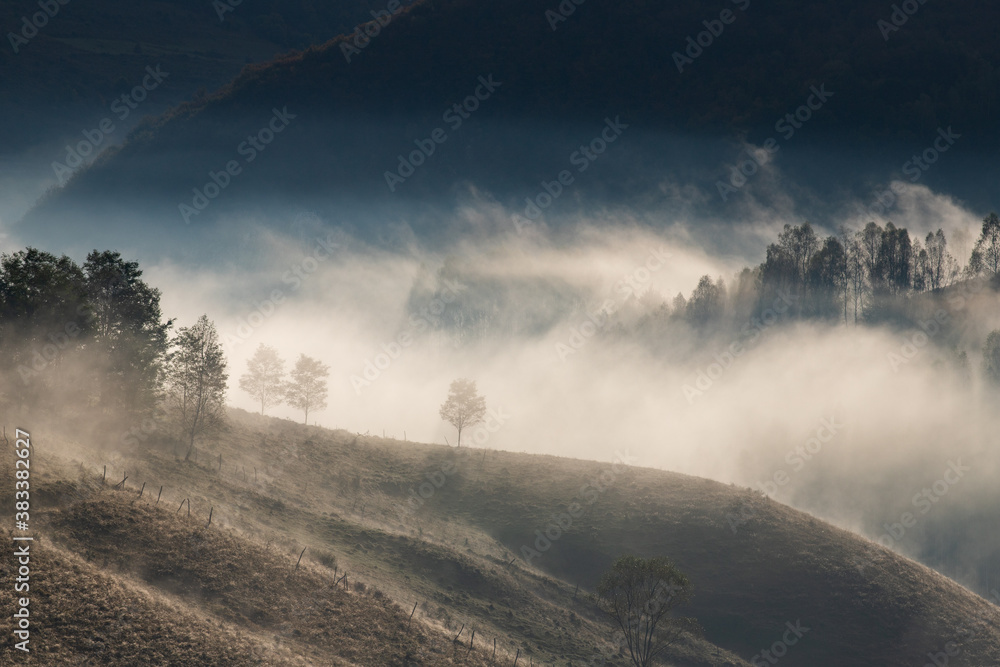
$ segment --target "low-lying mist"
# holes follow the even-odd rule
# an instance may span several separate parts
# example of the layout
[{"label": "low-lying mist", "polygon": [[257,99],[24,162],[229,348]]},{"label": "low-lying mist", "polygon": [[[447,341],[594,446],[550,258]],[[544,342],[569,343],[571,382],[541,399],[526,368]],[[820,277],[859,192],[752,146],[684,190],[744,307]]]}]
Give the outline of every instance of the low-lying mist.
[{"label": "low-lying mist", "polygon": [[[328,408],[310,413],[310,423],[408,440],[456,444],[454,431],[437,415],[452,379],[474,378],[491,411],[488,422],[463,434],[463,445],[610,461],[626,453],[634,464],[666,469],[751,487],[915,557],[981,592],[997,584],[1000,541],[988,527],[1000,519],[993,475],[997,466],[997,396],[980,375],[983,340],[1000,325],[1000,297],[989,287],[956,287],[942,295],[922,294],[924,328],[792,320],[777,300],[763,317],[733,315],[737,326],[695,327],[670,318],[678,293],[688,297],[705,274],[735,290],[741,268],[758,265],[784,224],[801,224],[818,202],[788,184],[789,162],[770,161],[725,205],[732,218],[702,212],[719,196],[709,185],[662,185],[666,205],[660,208],[592,207],[590,216],[558,215],[556,206],[529,221],[523,210],[467,186],[449,208],[434,207],[435,240],[419,235],[404,205],[371,209],[349,205],[336,216],[304,212],[302,203],[283,216],[264,212],[222,215],[213,226],[176,231],[138,218],[123,255],[140,260],[147,283],[162,290],[162,313],[184,327],[206,312],[219,329],[229,364],[229,404],[253,411],[260,409],[238,384],[257,345],[274,346],[290,368],[303,353],[330,366]],[[919,181],[892,180],[861,198],[844,197],[819,224],[818,236],[839,235],[843,224],[858,230],[871,219],[907,227],[915,239],[942,228],[958,261],[966,262],[983,214]],[[15,249],[27,231],[19,227],[3,240],[4,249]],[[300,421],[303,414],[279,405],[267,414]],[[57,236],[51,251],[70,251]],[[357,234],[358,229],[378,227],[378,234]]]},{"label": "low-lying mist", "polygon": [[[933,303],[921,328],[785,321],[780,302],[768,318],[747,321],[742,337],[727,329],[697,330],[678,322],[660,342],[642,326],[657,313],[666,318],[676,293],[690,294],[702,274],[732,283],[741,267],[760,263],[766,244],[787,219],[766,219],[734,229],[725,246],[746,248],[745,255],[720,254],[695,242],[701,233],[684,221],[653,227],[644,216],[609,212],[553,232],[541,221],[515,226],[510,211],[487,199],[461,207],[447,224],[465,231],[446,247],[425,247],[416,240],[390,250],[359,241],[315,216],[297,215],[286,221],[230,221],[242,260],[205,269],[166,259],[145,265],[147,281],[163,290],[163,312],[185,326],[205,312],[216,322],[229,360],[231,404],[253,411],[260,409],[237,385],[248,359],[260,343],[277,348],[289,368],[301,353],[330,365],[328,408],[309,417],[320,425],[410,440],[456,444],[453,430],[437,416],[452,379],[474,378],[491,411],[486,424],[463,433],[463,445],[610,461],[625,453],[636,463],[748,486],[916,557],[981,592],[996,584],[1000,540],[982,524],[997,520],[997,394],[980,377],[981,352],[986,335],[1000,326],[1000,296],[989,287],[962,287]],[[957,238],[975,238],[978,216],[918,186],[899,189],[916,237],[938,225]],[[268,413],[301,421],[302,415],[281,405]]]}]

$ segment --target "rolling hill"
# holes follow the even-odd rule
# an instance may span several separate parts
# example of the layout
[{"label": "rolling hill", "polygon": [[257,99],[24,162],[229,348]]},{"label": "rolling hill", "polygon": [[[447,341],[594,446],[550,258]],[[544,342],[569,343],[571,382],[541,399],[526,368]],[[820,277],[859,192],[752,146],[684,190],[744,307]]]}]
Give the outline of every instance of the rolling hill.
[{"label": "rolling hill", "polygon": [[[141,641],[165,637],[161,664],[184,664],[185,652],[202,651],[207,664],[242,664],[226,650],[270,664],[487,664],[496,638],[499,665],[527,659],[533,664],[580,665],[611,650],[611,628],[588,597],[600,573],[621,553],[670,556],[692,580],[696,596],[682,611],[702,623],[705,639],[689,637],[668,657],[676,665],[746,665],[796,627],[803,636],[781,660],[787,665],[913,665],[955,641],[960,657],[950,664],[993,665],[1000,652],[995,606],[933,571],[859,537],[745,490],[707,480],[627,465],[627,446],[618,447],[618,462],[601,463],[480,449],[433,446],[310,427],[233,410],[226,431],[200,445],[194,462],[180,462],[162,425],[129,442],[37,429],[33,476],[40,533],[38,642],[57,655],[85,655],[87,637],[99,636],[118,664],[130,664],[126,647],[117,646],[113,632]],[[104,587],[98,613],[80,617],[75,604]],[[567,527],[565,516],[574,500],[584,507]],[[126,474],[125,488],[111,488]]]}]

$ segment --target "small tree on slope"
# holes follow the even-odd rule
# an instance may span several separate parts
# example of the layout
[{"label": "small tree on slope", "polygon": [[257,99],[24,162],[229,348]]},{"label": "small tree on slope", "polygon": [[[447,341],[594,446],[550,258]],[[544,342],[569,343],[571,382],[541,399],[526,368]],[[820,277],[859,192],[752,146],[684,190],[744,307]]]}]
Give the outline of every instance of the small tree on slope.
[{"label": "small tree on slope", "polygon": [[301,354],[294,368],[291,372],[292,381],[287,385],[286,396],[289,404],[298,409],[304,410],[305,416],[304,424],[308,424],[308,417],[310,410],[324,410],[327,406],[326,401],[328,392],[325,379],[329,374],[329,367],[323,364],[318,360]]},{"label": "small tree on slope", "polygon": [[188,461],[193,451],[196,436],[205,432],[218,425],[223,420],[227,378],[226,364],[215,327],[204,314],[193,327],[180,329],[173,343],[168,365],[168,381],[169,393],[180,424],[181,430],[189,445],[184,460]]},{"label": "small tree on slope", "polygon": [[462,431],[483,421],[486,411],[485,398],[478,395],[475,381],[464,379],[457,379],[451,383],[448,398],[441,407],[439,413],[442,419],[450,423],[458,429],[458,445],[460,448]]},{"label": "small tree on slope", "polygon": [[260,344],[253,356],[248,362],[247,371],[240,379],[239,383],[242,390],[248,393],[260,403],[262,417],[267,407],[278,405],[283,401],[285,389],[283,380],[284,376],[284,362],[274,348]]},{"label": "small tree on slope", "polygon": [[626,555],[617,559],[610,570],[602,576],[596,592],[597,604],[605,611],[624,634],[625,644],[635,667],[649,667],[655,658],[687,632],[700,634],[700,628],[694,619],[671,617],[671,610],[690,599],[691,589],[688,579],[666,558],[647,559]]}]

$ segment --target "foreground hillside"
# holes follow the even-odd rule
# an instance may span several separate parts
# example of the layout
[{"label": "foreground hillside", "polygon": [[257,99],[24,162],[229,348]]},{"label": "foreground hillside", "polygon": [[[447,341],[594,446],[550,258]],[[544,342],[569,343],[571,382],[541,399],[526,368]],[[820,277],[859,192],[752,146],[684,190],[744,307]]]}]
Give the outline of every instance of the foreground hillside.
[{"label": "foreground hillside", "polygon": [[[605,463],[398,442],[232,412],[228,431],[203,444],[193,464],[175,459],[168,439],[155,432],[125,452],[121,446],[95,450],[77,437],[36,432],[38,502],[44,504],[43,544],[53,583],[82,590],[110,577],[119,594],[147,600],[127,624],[129,634],[177,632],[176,650],[162,664],[183,664],[182,651],[201,651],[226,665],[222,650],[237,650],[277,665],[297,654],[309,664],[478,664],[498,640],[498,665],[526,659],[535,664],[579,665],[613,650],[611,628],[587,598],[601,572],[621,553],[670,556],[691,577],[696,596],[683,613],[697,617],[709,643],[689,636],[669,657],[677,665],[744,665],[795,626],[803,635],[781,660],[786,665],[912,665],[954,642],[961,651],[951,664],[993,665],[1000,652],[996,607],[932,571],[858,537],[741,489],[706,480],[610,462]],[[82,654],[81,629],[42,620],[47,643]],[[70,614],[69,602],[43,591],[50,613]],[[216,626],[240,640],[209,642],[202,632]],[[574,500],[583,507],[568,526],[565,516]],[[109,488],[127,474],[125,489]],[[171,618],[167,604],[182,608]],[[617,448],[627,463],[627,446]]]}]

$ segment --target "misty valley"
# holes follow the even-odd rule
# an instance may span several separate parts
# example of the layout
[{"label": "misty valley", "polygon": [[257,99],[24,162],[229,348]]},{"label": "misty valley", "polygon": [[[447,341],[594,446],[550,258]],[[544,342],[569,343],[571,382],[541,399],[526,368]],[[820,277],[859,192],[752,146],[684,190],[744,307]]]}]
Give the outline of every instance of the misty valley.
[{"label": "misty valley", "polygon": [[609,3],[596,0],[371,0],[132,3],[14,0],[0,7],[0,110],[5,134],[0,142],[0,496],[5,507],[0,665],[464,667],[980,667],[1000,665],[1000,175],[998,6],[972,2],[741,0]]}]

